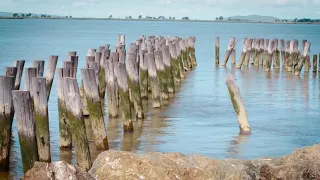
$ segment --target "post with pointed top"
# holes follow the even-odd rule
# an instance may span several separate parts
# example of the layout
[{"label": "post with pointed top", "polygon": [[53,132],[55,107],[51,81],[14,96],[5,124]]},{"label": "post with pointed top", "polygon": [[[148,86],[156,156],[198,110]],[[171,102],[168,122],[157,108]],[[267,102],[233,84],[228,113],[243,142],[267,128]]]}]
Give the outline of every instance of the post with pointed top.
[{"label": "post with pointed top", "polygon": [[280,50],[281,54],[281,63],[282,61],[281,65],[282,63],[282,68],[285,68],[285,64],[286,60],[285,57],[286,57],[285,50],[285,40],[283,39],[280,40],[281,52]]},{"label": "post with pointed top", "polygon": [[139,74],[140,78],[139,77],[140,82],[140,86],[141,96],[142,99],[148,99],[148,70],[147,59],[146,55],[147,51],[145,50],[140,50],[139,54],[140,58],[139,66],[140,66],[139,70]]},{"label": "post with pointed top", "polygon": [[160,50],[156,50],[154,53],[156,67],[157,69],[157,74],[159,81],[159,85],[161,94],[161,98],[163,99],[167,99],[169,98],[168,85],[167,79],[165,73],[165,68],[164,66],[162,52]]},{"label": "post with pointed top", "polygon": [[25,91],[16,90],[12,91],[13,102],[15,113],[15,117],[17,121],[17,124],[19,139],[21,153],[24,172],[26,172],[33,167],[34,163],[39,160],[37,144],[36,138],[35,127],[35,122],[33,112],[32,100],[29,91]]},{"label": "post with pointed top", "polygon": [[115,64],[116,66],[118,62],[114,62],[113,59],[113,57],[114,53],[112,53],[109,59],[109,61],[106,61],[105,66],[105,75],[107,90],[107,95],[108,111],[109,117],[113,118],[118,117],[119,112],[118,105],[118,89],[115,72]]},{"label": "post with pointed top", "polygon": [[167,88],[169,93],[171,94],[175,93],[175,88],[173,76],[172,72],[172,68],[170,58],[169,46],[163,46],[162,53],[164,66],[165,68],[165,74],[167,81]]},{"label": "post with pointed top", "polygon": [[140,87],[139,78],[138,65],[136,62],[136,55],[133,53],[128,53],[128,61],[127,59],[126,69],[128,78],[128,84],[131,91],[132,100],[134,105],[135,112],[135,116],[140,119],[144,119],[144,115],[142,103]]},{"label": "post with pointed top", "polygon": [[133,132],[133,125],[131,113],[131,108],[129,94],[129,89],[127,77],[126,68],[124,64],[120,63],[119,62],[117,66],[115,66],[115,73],[117,77],[117,81],[119,89],[119,107],[122,119],[123,119],[123,128],[124,132]]},{"label": "post with pointed top", "polygon": [[305,61],[306,61],[308,53],[310,50],[311,43],[310,42],[306,42],[303,50],[302,53],[299,58],[299,61],[295,68],[295,75],[298,76],[300,75],[300,73]]},{"label": "post with pointed top", "polygon": [[1,131],[0,140],[0,172],[8,172],[9,170],[10,149],[11,145],[12,127],[14,112],[12,98],[12,90],[14,90],[14,77],[10,76],[0,76],[0,133]]},{"label": "post with pointed top", "polygon": [[50,143],[49,123],[48,112],[48,103],[47,98],[46,83],[46,79],[41,77],[35,77],[31,78],[30,90],[30,94],[32,99],[34,109],[33,110],[35,122],[36,136],[36,137],[38,148],[39,161],[42,162],[51,162]]},{"label": "post with pointed top", "polygon": [[225,54],[223,62],[221,65],[222,66],[226,66],[226,65],[231,54],[233,47],[234,49],[235,43],[235,39],[234,37],[232,38],[231,39],[229,43],[228,48]]},{"label": "post with pointed top", "polygon": [[215,42],[215,64],[218,65],[219,65],[220,50],[220,38],[218,37],[216,37]]},{"label": "post with pointed top", "polygon": [[56,79],[57,77],[57,89],[58,103],[59,123],[59,127],[60,145],[60,149],[67,150],[68,150],[72,149],[72,139],[69,120],[67,117],[67,111],[66,107],[65,98],[63,90],[63,77],[70,77],[70,69],[68,68],[57,68]]},{"label": "post with pointed top", "polygon": [[157,76],[157,71],[155,62],[155,58],[153,53],[147,53],[148,65],[148,72],[150,85],[151,89],[153,105],[154,108],[159,108],[161,105],[160,91],[159,84]]},{"label": "post with pointed top", "polygon": [[35,68],[27,68],[25,71],[25,81],[24,81],[25,83],[24,90],[29,91],[30,89],[31,78],[36,77],[37,77],[37,69]]},{"label": "post with pointed top", "polygon": [[14,62],[14,66],[17,67],[17,74],[16,76],[14,89],[17,90],[21,89],[20,88],[20,85],[23,72],[25,61],[23,60],[17,60]]},{"label": "post with pointed top", "polygon": [[248,47],[250,43],[250,40],[248,39],[246,39],[243,45],[242,53],[241,53],[239,61],[236,67],[237,69],[241,69],[242,66],[245,60],[246,55],[248,51]]},{"label": "post with pointed top", "polygon": [[240,91],[237,85],[236,84],[234,76],[230,74],[229,73],[226,77],[226,85],[227,85],[230,96],[231,101],[237,117],[240,130],[240,134],[245,135],[251,134],[251,130],[247,117],[245,108],[240,94]]},{"label": "post with pointed top", "polygon": [[82,168],[86,170],[90,169],[92,164],[91,159],[88,142],[86,131],[85,124],[82,111],[82,104],[80,98],[80,94],[78,84],[76,79],[74,78],[70,78],[67,77],[63,78],[63,90],[65,101],[67,113],[67,119],[69,119],[71,132],[72,132],[72,139],[74,143],[75,146],[76,156],[77,165]]},{"label": "post with pointed top", "polygon": [[103,111],[101,105],[98,87],[98,85],[95,80],[95,74],[94,69],[81,69],[82,79],[83,77],[84,91],[86,96],[90,118],[91,123],[94,134],[96,148],[100,150],[107,150],[109,149],[108,144],[107,134],[106,132],[103,114]]},{"label": "post with pointed top", "polygon": [[44,69],[45,61],[41,60],[34,60],[33,63],[33,67],[37,69],[37,77],[43,77],[44,71]]},{"label": "post with pointed top", "polygon": [[272,58],[274,46],[273,40],[271,38],[268,43],[269,43],[267,49],[267,53],[266,51],[264,59],[265,65],[265,72],[270,72],[271,68]]},{"label": "post with pointed top", "polygon": [[313,56],[313,73],[316,73],[317,71],[317,56],[315,53]]},{"label": "post with pointed top", "polygon": [[48,62],[46,74],[46,83],[47,99],[49,100],[51,90],[54,77],[55,72],[58,59],[58,56],[50,56]]}]

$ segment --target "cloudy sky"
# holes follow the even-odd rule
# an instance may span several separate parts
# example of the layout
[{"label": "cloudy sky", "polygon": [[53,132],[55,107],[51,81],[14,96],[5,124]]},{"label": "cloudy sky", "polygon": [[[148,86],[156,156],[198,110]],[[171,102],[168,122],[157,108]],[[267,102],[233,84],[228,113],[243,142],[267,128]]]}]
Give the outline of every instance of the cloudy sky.
[{"label": "cloudy sky", "polygon": [[131,16],[136,17],[140,15],[145,16],[172,16],[179,18],[187,16],[193,19],[213,19],[218,16],[222,15],[223,17],[238,15],[249,15],[253,14],[264,15],[268,15],[277,17],[290,19],[307,17],[320,19],[320,0],[1,0],[0,12],[21,12],[42,13],[60,15],[71,15],[75,17],[108,17],[109,15],[113,15],[113,17],[120,17]]}]

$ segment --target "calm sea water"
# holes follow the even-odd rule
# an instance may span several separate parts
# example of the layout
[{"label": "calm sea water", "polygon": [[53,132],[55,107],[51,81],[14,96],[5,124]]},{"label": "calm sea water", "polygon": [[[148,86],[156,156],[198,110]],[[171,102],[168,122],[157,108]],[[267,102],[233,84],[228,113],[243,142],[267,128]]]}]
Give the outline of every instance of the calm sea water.
[{"label": "calm sea water", "polygon": [[[287,39],[299,39],[301,48],[301,39],[306,39],[311,42],[311,54],[319,53],[320,47],[320,25],[248,24],[241,23],[165,22],[104,21],[51,20],[0,20],[0,72],[4,72],[4,67],[13,65],[13,61],[17,59],[23,59],[27,61],[25,67],[30,67],[33,60],[47,60],[49,55],[59,55],[58,67],[62,67],[62,61],[66,59],[68,51],[77,51],[80,57],[80,67],[83,67],[85,56],[88,48],[96,48],[100,45],[110,43],[114,47],[118,33],[125,34],[127,43],[132,42],[142,34],[149,35],[163,35],[187,37],[191,35],[196,36],[196,55],[199,67],[189,73],[175,97],[168,105],[160,110],[155,110],[150,107],[150,103],[145,102],[145,109],[147,113],[147,118],[140,129],[138,123],[133,135],[122,135],[121,120],[110,120],[105,118],[108,129],[109,145],[111,149],[124,150],[141,153],[150,151],[192,153],[202,154],[214,158],[256,158],[268,156],[277,157],[290,153],[297,148],[314,144],[320,142],[320,85],[318,75],[302,73],[299,78],[283,71],[273,71],[267,74],[261,69],[251,67],[237,70],[230,67],[224,68],[214,66],[214,40],[216,36],[220,37],[222,59],[229,39],[234,36],[239,40],[237,47],[237,58],[239,57],[241,44],[244,37],[257,37]],[[232,107],[224,80],[226,73],[235,74],[247,111],[248,117],[252,130],[252,136],[238,136],[239,130],[235,114]],[[56,85],[54,81],[49,104],[52,161],[56,161],[61,159],[74,163],[74,153],[59,151],[59,136]],[[23,175],[16,122],[14,119],[13,128],[13,142],[11,152],[11,166],[9,178],[17,179]],[[93,145],[91,150],[94,158],[98,154]],[[92,131],[89,126],[88,133],[91,137]]]}]

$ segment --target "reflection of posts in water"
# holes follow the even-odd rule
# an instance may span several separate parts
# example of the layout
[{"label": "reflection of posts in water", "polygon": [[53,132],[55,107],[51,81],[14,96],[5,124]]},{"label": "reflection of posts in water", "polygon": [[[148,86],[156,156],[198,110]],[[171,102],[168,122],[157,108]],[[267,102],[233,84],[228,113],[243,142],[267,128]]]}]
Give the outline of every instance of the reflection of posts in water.
[{"label": "reflection of posts in water", "polygon": [[230,96],[231,101],[233,105],[233,107],[236,113],[240,130],[240,134],[249,134],[251,133],[251,129],[249,123],[247,119],[246,111],[241,97],[239,89],[235,82],[235,79],[233,75],[229,74],[226,78],[226,84],[228,88]]},{"label": "reflection of posts in water", "polygon": [[135,129],[133,133],[123,133],[123,138],[121,142],[121,150],[124,151],[128,151],[135,152],[139,149],[141,140],[139,139],[142,133],[142,126],[143,120],[139,119],[134,123],[134,129]]},{"label": "reflection of posts in water", "polygon": [[235,137],[230,141],[230,145],[228,149],[227,148],[228,155],[229,153],[228,157],[233,158],[241,158],[242,152],[242,147],[246,142],[247,144],[248,136],[244,135],[239,135]]}]

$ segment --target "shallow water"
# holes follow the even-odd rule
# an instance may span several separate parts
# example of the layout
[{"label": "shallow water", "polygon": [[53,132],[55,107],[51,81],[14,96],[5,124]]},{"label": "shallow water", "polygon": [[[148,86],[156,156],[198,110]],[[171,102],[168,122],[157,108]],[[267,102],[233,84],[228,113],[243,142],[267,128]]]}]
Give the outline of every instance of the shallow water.
[{"label": "shallow water", "polygon": [[[109,145],[111,149],[131,151],[140,153],[152,151],[169,152],[180,152],[186,154],[196,153],[215,158],[256,158],[268,156],[277,157],[290,153],[296,148],[315,144],[320,142],[320,113],[319,109],[320,93],[319,77],[311,72],[297,77],[286,72],[274,70],[270,73],[266,73],[260,68],[251,67],[240,70],[231,68],[229,63],[227,68],[215,67],[214,62],[214,40],[216,36],[220,36],[221,50],[221,62],[230,37],[234,36],[239,40],[237,47],[237,59],[240,55],[241,42],[244,37],[257,37],[285,39],[298,39],[301,50],[301,39],[306,39],[311,42],[311,54],[318,53],[320,48],[320,25],[251,24],[239,23],[178,22],[97,21],[73,20],[0,20],[0,73],[7,66],[12,66],[15,59],[26,59],[26,67],[30,67],[33,59],[48,59],[49,55],[59,55],[58,67],[62,67],[62,61],[66,59],[68,51],[77,51],[80,59],[79,67],[83,67],[86,52],[88,48],[96,48],[100,45],[110,43],[113,49],[119,33],[126,34],[126,43],[132,42],[142,34],[168,35],[185,37],[192,35],[197,37],[196,46],[197,68],[189,73],[173,99],[169,101],[167,106],[160,109],[152,109],[150,103],[146,102],[144,107],[147,112],[147,117],[145,121],[135,123],[135,134],[122,136],[122,124],[120,120],[105,118],[108,130]],[[240,136],[236,118],[224,80],[226,73],[235,74],[247,112],[253,135],[247,136]],[[52,161],[56,161],[61,159],[74,163],[74,154],[69,152],[60,152],[56,88],[56,82],[54,81],[49,104]],[[11,165],[9,178],[17,179],[23,175],[17,128],[14,119],[13,128],[13,142],[11,150]],[[94,145],[90,137],[92,157],[96,157],[98,152],[94,149]],[[88,124],[88,135],[93,134]],[[1,174],[0,179],[8,175]],[[82,78],[78,72],[78,79]]]}]

